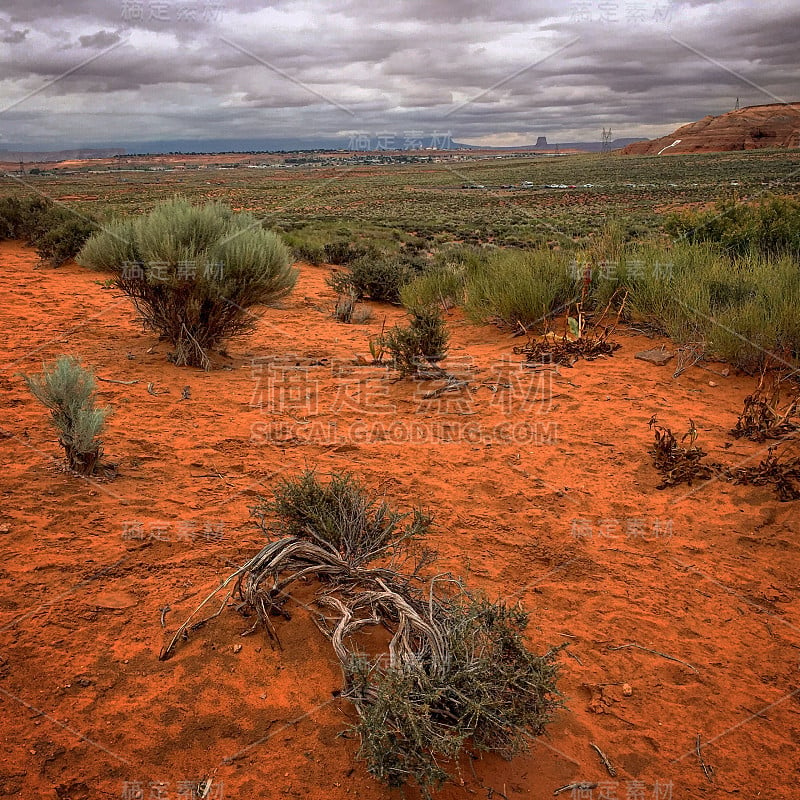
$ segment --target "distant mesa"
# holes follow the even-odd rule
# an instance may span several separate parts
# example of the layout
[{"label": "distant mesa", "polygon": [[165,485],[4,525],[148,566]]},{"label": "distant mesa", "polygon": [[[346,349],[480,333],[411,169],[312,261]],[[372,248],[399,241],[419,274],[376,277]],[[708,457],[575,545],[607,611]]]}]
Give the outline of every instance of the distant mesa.
[{"label": "distant mesa", "polygon": [[548,147],[547,139],[546,136],[538,136],[535,147],[540,148],[544,148]]},{"label": "distant mesa", "polygon": [[627,155],[656,155],[663,151],[664,155],[709,152],[740,151],[770,148],[800,148],[800,103],[784,104],[779,103],[740,108],[715,117],[710,115],[696,122],[685,125],[673,132],[657,139],[628,144],[618,152]]}]

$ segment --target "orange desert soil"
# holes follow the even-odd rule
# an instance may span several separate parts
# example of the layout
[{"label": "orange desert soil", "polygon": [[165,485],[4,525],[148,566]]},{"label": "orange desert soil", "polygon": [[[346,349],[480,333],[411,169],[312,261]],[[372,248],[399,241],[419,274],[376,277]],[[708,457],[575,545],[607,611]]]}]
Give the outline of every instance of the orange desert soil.
[{"label": "orange desert soil", "polygon": [[[662,344],[629,331],[618,334],[622,347],[613,358],[565,369],[540,383],[510,352],[520,340],[450,312],[450,369],[470,379],[469,390],[423,399],[435,385],[395,379],[381,367],[368,366],[368,336],[402,318],[402,310],[376,304],[367,325],[341,325],[330,319],[332,295],[324,280],[330,268],[302,266],[297,289],[281,309],[267,309],[255,333],[234,343],[209,374],[167,363],[168,346],[138,324],[130,302],[82,267],[37,268],[35,253],[13,242],[0,246],[2,340],[2,474],[0,637],[0,796],[28,798],[190,797],[191,786],[211,778],[210,798],[401,798],[372,779],[355,757],[358,741],[339,733],[355,720],[352,708],[337,696],[341,676],[330,647],[303,606],[289,604],[292,621],[276,620],[283,650],[272,649],[264,631],[242,638],[251,623],[229,608],[161,663],[157,655],[171,634],[218,582],[262,547],[263,536],[247,517],[256,497],[303,469],[352,470],[401,506],[422,502],[435,513],[440,565],[494,596],[518,600],[532,613],[528,641],[535,650],[570,642],[561,659],[565,707],[528,754],[509,762],[490,755],[460,766],[460,779],[441,790],[440,798],[550,798],[558,787],[583,782],[596,787],[564,791],[561,798],[800,798],[800,559],[798,503],[779,503],[768,489],[714,482],[661,491],[648,454],[651,414],[681,433],[692,416],[712,460],[757,463],[766,447],[727,436],[753,379],[693,367],[674,380],[673,370],[633,359],[636,352]],[[74,354],[97,371],[101,400],[115,407],[105,435],[105,453],[120,466],[116,480],[89,481],[67,474],[46,413],[19,379],[62,353]],[[706,777],[694,748],[699,733],[711,774]],[[591,743],[607,754],[618,775],[608,775]]]}]

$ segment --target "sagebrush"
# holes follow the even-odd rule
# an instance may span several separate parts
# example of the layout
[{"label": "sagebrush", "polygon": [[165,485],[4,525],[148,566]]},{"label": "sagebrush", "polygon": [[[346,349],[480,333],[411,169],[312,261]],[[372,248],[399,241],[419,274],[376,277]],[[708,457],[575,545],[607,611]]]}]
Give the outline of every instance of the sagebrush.
[{"label": "sagebrush", "polygon": [[96,404],[96,385],[93,373],[83,368],[78,360],[71,356],[62,356],[38,375],[22,375],[33,395],[51,411],[51,420],[59,435],[59,442],[64,450],[69,468],[82,475],[91,475],[101,468],[102,446],[101,434],[107,418],[111,412],[110,408],[98,408]]},{"label": "sagebrush", "polygon": [[264,229],[259,221],[250,214],[236,213],[228,206],[218,203],[196,206],[184,200],[176,199],[161,204],[146,216],[115,222],[90,239],[79,254],[79,262],[96,269],[112,272],[117,286],[130,297],[146,325],[154,329],[175,347],[170,357],[175,364],[210,368],[209,352],[231,337],[253,331],[258,318],[253,308],[275,304],[292,290],[297,277],[288,250],[276,234]]}]

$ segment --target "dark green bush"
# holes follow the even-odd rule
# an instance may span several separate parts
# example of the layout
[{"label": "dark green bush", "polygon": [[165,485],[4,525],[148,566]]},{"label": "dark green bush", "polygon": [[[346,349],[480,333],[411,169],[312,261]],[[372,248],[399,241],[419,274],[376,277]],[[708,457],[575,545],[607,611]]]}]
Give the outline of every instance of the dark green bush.
[{"label": "dark green bush", "polygon": [[98,229],[97,223],[90,219],[69,214],[64,214],[60,222],[54,216],[49,219],[54,227],[49,227],[36,237],[34,244],[36,251],[42,260],[47,262],[52,266],[59,266],[67,261],[76,257],[86,242]]},{"label": "dark green bush", "polygon": [[325,262],[334,265],[340,266],[349,264],[356,260],[365,256],[368,252],[368,248],[355,245],[347,241],[336,241],[324,244],[324,252]]},{"label": "dark green bush", "polygon": [[329,285],[340,294],[351,289],[359,299],[363,298],[394,303],[399,302],[402,287],[413,277],[413,270],[401,257],[382,253],[368,253],[351,262],[346,269],[333,273],[328,280]]},{"label": "dark green bush", "polygon": [[560,703],[556,685],[558,670],[555,649],[542,656],[529,652],[522,637],[529,618],[524,611],[463,592],[444,602],[436,602],[431,621],[442,636],[442,649],[447,656],[440,670],[411,659],[395,667],[355,656],[347,667],[349,688],[346,695],[359,709],[360,720],[355,728],[361,740],[360,757],[366,761],[369,772],[392,787],[401,787],[413,780],[426,797],[450,777],[443,764],[456,761],[468,742],[477,750],[496,752],[508,759],[526,750],[535,736],[541,735]]},{"label": "dark green bush", "polygon": [[391,355],[393,366],[404,376],[416,375],[427,365],[435,364],[446,357],[448,349],[449,336],[441,313],[437,307],[424,307],[411,310],[411,321],[408,327],[396,326],[384,334],[379,344]]},{"label": "dark green bush", "polygon": [[277,529],[283,535],[306,539],[329,548],[354,567],[360,566],[373,560],[388,549],[427,533],[431,522],[430,517],[421,511],[415,510],[406,524],[409,514],[397,512],[348,473],[333,473],[328,483],[321,483],[312,469],[293,479],[283,480],[274,492],[274,499],[262,501],[252,511],[265,533],[270,530],[267,518],[272,515],[277,518]]},{"label": "dark green bush", "polygon": [[117,286],[131,298],[145,323],[158,332],[176,347],[170,358],[177,364],[211,368],[207,352],[229,338],[253,330],[258,317],[249,309],[275,303],[291,292],[296,280],[288,249],[274,232],[265,230],[257,219],[246,213],[235,213],[227,205],[212,203],[200,207],[179,199],[162,203],[146,216],[114,223],[88,241],[78,256],[79,262],[93,268],[113,272]]},{"label": "dark green bush", "polygon": [[59,434],[59,442],[65,451],[68,467],[81,475],[92,475],[99,467],[102,454],[102,442],[99,437],[111,408],[97,408],[95,395],[96,385],[92,372],[83,368],[75,358],[63,355],[49,368],[44,368],[40,375],[22,376],[34,396],[50,410],[52,422]]},{"label": "dark green bush", "polygon": [[674,237],[692,242],[713,242],[722,245],[733,255],[749,255],[755,253],[770,256],[778,256],[785,254],[800,256],[800,198],[773,196],[752,204],[726,200],[719,201],[713,209],[708,211],[679,213],[668,216],[665,222],[665,229]]},{"label": "dark green bush", "polygon": [[33,246],[42,260],[47,262],[52,266],[58,266],[76,256],[85,242],[98,226],[94,220],[84,215],[40,197],[0,197],[0,239],[20,239]]},{"label": "dark green bush", "polygon": [[314,265],[320,265],[326,262],[324,247],[308,243],[298,245],[293,248],[293,252],[297,260]]}]

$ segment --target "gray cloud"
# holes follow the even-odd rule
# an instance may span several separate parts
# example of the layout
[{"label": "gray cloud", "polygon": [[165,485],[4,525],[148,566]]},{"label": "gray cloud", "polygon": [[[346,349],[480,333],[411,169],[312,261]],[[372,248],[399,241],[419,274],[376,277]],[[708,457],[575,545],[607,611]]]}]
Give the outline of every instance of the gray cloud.
[{"label": "gray cloud", "polygon": [[0,35],[0,42],[8,44],[17,44],[23,42],[29,32],[29,29],[18,29],[16,30],[10,30]]},{"label": "gray cloud", "polygon": [[358,0],[219,0],[65,0],[7,0],[0,16],[0,109],[0,130],[4,140],[40,147],[153,139],[260,138],[318,135],[326,138],[346,130],[452,131],[454,138],[474,140],[501,135],[524,143],[543,133],[554,139],[598,139],[601,127],[612,125],[616,136],[660,135],[682,123],[730,109],[738,96],[742,105],[773,102],[774,96],[797,100],[797,31],[800,27],[800,10],[778,0],[664,0],[573,3],[521,0],[380,0],[368,4]]},{"label": "gray cloud", "polygon": [[102,49],[107,48],[115,44],[121,40],[121,35],[117,32],[113,32],[101,30],[96,33],[91,35],[85,35],[79,36],[80,45],[84,48],[98,48]]}]

